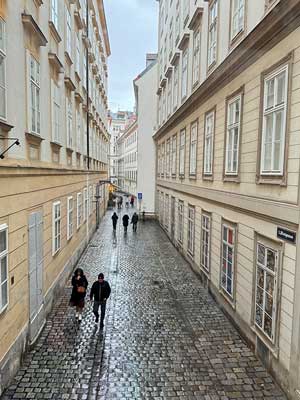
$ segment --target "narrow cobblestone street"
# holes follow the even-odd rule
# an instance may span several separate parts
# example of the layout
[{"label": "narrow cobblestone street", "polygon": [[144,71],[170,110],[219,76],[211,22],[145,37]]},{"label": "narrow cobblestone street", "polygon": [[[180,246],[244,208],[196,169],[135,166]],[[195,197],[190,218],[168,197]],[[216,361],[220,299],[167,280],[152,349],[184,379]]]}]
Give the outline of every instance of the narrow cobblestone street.
[{"label": "narrow cobblestone street", "polygon": [[15,379],[1,400],[16,399],[103,399],[107,400],[124,399],[175,399],[189,400],[200,399],[206,400],[247,399],[286,399],[259,361],[253,354],[208,294],[182,257],[177,252],[158,225],[151,222],[140,223],[136,235],[129,229],[128,235],[124,236],[120,217],[116,237],[112,235],[109,211],[79,265],[86,271],[90,288],[98,273],[103,271],[112,288],[112,294],[109,301],[103,334],[95,324],[90,303],[86,306],[82,323],[76,323],[73,310],[68,307],[71,286],[66,287],[64,295],[57,303],[35,347],[25,358],[24,362]]}]

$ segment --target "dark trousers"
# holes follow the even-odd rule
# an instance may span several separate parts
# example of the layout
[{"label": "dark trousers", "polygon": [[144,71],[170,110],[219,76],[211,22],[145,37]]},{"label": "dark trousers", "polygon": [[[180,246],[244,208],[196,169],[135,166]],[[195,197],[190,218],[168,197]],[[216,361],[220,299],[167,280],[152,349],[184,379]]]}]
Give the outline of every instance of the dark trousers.
[{"label": "dark trousers", "polygon": [[101,308],[101,314],[100,325],[103,325],[104,318],[105,316],[106,306],[106,302],[104,302],[94,301],[93,308],[93,312],[96,318],[99,318],[99,305]]},{"label": "dark trousers", "polygon": [[136,232],[137,230],[137,223],[133,223],[133,231]]},{"label": "dark trousers", "polygon": [[118,223],[114,223],[113,221],[113,230],[116,230],[117,224]]},{"label": "dark trousers", "polygon": [[128,226],[126,225],[124,225],[124,231],[126,234]]}]

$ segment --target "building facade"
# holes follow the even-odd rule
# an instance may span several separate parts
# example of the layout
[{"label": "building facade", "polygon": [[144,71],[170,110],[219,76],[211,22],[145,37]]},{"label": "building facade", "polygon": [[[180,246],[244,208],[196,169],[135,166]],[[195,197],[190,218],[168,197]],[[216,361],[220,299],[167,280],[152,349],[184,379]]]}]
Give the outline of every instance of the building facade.
[{"label": "building facade", "polygon": [[0,394],[18,367],[21,356],[28,343],[33,343],[43,327],[46,316],[60,290],[86,246],[101,216],[105,210],[106,188],[100,183],[108,178],[108,162],[109,136],[107,126],[107,58],[110,54],[110,49],[103,4],[101,0],[78,1],[50,0],[0,0],[0,185],[1,189],[0,208]]},{"label": "building facade", "polygon": [[160,222],[168,235],[201,278],[221,306],[272,372],[291,399],[300,399],[300,246],[299,241],[300,103],[300,2],[292,0],[214,0],[204,1],[176,0],[170,1],[160,0],[157,124],[155,138],[157,159],[156,204]]},{"label": "building facade", "polygon": [[140,212],[144,212],[149,215],[155,215],[155,186],[156,182],[155,153],[155,147],[153,139],[154,128],[156,124],[156,93],[152,89],[157,87],[157,55],[153,54],[147,54],[146,59],[146,68],[134,81],[134,87],[135,95],[138,130],[137,157],[137,180],[136,195],[138,199],[137,207]]},{"label": "building facade", "polygon": [[121,134],[118,140],[118,187],[123,191],[131,195],[136,196],[137,190],[137,157],[138,135],[138,124],[136,120]]},{"label": "building facade", "polygon": [[118,160],[118,151],[117,141],[120,136],[127,126],[129,126],[135,117],[135,113],[128,111],[119,111],[114,113],[114,112],[109,111],[108,122],[109,131],[110,135],[110,151],[109,155],[110,173],[110,178],[112,183],[117,184]]}]

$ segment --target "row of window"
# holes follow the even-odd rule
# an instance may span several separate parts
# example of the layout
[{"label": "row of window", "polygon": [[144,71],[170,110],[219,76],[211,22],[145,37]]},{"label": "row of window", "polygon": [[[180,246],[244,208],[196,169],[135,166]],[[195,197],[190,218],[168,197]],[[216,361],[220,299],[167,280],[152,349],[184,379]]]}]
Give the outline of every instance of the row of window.
[{"label": "row of window", "polygon": [[128,137],[125,141],[125,148],[128,147],[134,143],[136,143],[137,139],[137,131],[136,131]]},{"label": "row of window", "polygon": [[130,171],[125,171],[125,179],[133,181],[135,181],[136,183],[137,179],[137,170],[128,170]]},{"label": "row of window", "polygon": [[[186,207],[184,202],[166,194],[159,192],[159,212],[160,222],[171,235],[173,239],[177,241],[179,245],[184,247],[186,244],[187,254],[196,262],[208,277],[210,275],[211,267],[212,214],[204,211],[201,212],[200,233],[200,237],[196,240],[195,236],[196,228],[195,230],[196,211],[195,206],[188,204]],[[254,315],[254,322],[257,328],[274,344],[276,336],[276,321],[277,317],[276,298],[278,289],[277,285],[279,273],[279,249],[271,242],[266,238],[258,237],[254,254],[256,269],[254,286],[255,294]],[[235,284],[237,277],[238,262],[237,257],[238,231],[238,225],[224,219],[221,228],[222,235],[220,253],[220,279],[219,284],[222,291],[227,298],[231,301],[235,301]],[[200,260],[195,260],[195,245],[200,249]],[[187,239],[184,238],[185,224],[186,224]],[[187,208],[187,215],[185,216],[185,207]],[[175,225],[177,234],[175,238]]]},{"label": "row of window", "polygon": [[[265,76],[263,86],[263,95],[262,124],[260,158],[260,171],[261,175],[282,176],[284,168],[285,149],[288,108],[288,88],[289,64],[280,67]],[[224,172],[226,176],[238,177],[239,167],[241,135],[241,128],[244,92],[235,93],[235,94],[226,100],[226,123],[224,163]],[[214,149],[214,138],[216,122],[216,107],[206,113],[204,117],[203,152],[203,176],[213,177]],[[158,174],[169,176],[177,174],[177,133],[158,146]],[[198,125],[197,120],[190,125],[189,162],[189,175],[195,176],[197,172]],[[179,132],[179,175],[184,177],[185,171],[186,143],[186,127]]]},{"label": "row of window", "polygon": [[137,160],[137,151],[134,151],[129,154],[125,155],[124,160],[124,161],[126,164],[134,162],[138,161]]}]

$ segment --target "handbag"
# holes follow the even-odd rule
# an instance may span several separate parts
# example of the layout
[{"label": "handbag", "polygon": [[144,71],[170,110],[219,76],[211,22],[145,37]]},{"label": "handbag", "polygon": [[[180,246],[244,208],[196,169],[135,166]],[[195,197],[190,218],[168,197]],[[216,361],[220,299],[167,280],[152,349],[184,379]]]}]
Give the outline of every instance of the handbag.
[{"label": "handbag", "polygon": [[77,291],[79,293],[85,293],[86,292],[86,288],[82,286],[78,286]]}]

